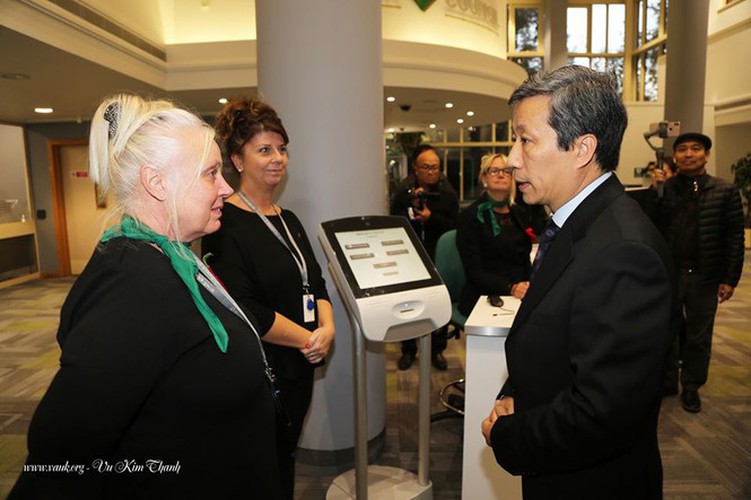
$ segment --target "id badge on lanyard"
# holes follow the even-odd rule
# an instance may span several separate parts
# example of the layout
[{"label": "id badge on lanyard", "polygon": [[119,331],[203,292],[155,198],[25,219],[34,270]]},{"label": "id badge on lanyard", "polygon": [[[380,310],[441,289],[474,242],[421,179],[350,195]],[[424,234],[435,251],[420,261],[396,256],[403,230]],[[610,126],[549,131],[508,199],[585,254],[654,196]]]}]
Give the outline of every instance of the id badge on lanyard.
[{"label": "id badge on lanyard", "polygon": [[302,296],[303,316],[303,320],[306,324],[315,320],[315,299],[313,293],[304,293]]},{"label": "id badge on lanyard", "polygon": [[303,254],[300,250],[281,213],[275,208],[275,210],[293,248],[290,247],[279,232],[262,212],[258,210],[252,202],[242,191],[238,191],[238,195],[241,199],[250,209],[254,211],[280,243],[289,251],[299,270],[303,287],[302,301],[303,321],[307,323],[315,321],[315,311],[316,305],[314,295],[309,291],[307,267]]}]

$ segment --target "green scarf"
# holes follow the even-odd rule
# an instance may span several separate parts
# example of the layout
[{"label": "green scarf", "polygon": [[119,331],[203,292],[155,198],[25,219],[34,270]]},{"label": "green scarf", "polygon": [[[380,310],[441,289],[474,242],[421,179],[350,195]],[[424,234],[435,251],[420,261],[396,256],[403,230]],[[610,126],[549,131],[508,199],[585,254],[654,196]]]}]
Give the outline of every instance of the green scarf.
[{"label": "green scarf", "polygon": [[486,213],[490,214],[490,220],[492,228],[493,236],[497,236],[502,231],[496,217],[493,213],[493,209],[496,207],[502,208],[508,206],[508,201],[496,201],[489,198],[485,201],[478,204],[477,213],[477,218],[480,222],[485,223],[485,215]]},{"label": "green scarf", "polygon": [[169,259],[172,267],[187,287],[197,308],[208,324],[221,351],[226,354],[228,343],[228,335],[224,326],[214,312],[205,301],[200,292],[196,277],[198,273],[198,267],[194,259],[189,258],[190,250],[185,242],[171,241],[165,236],[158,234],[145,225],[138,222],[131,216],[125,215],[118,226],[114,226],[108,229],[101,238],[101,242],[106,242],[117,237],[123,237],[155,244],[160,248]]}]

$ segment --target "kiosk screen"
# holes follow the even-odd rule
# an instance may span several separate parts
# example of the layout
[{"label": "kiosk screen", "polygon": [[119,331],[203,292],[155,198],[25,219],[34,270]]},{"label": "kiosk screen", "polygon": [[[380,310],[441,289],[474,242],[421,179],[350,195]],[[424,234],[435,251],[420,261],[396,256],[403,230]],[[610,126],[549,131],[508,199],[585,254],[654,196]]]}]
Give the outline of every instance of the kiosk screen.
[{"label": "kiosk screen", "polygon": [[[334,222],[338,227],[326,227],[329,223],[324,223],[324,229],[335,250],[343,271],[356,297],[376,295],[442,284],[434,267],[406,219],[398,217],[375,216],[366,218],[342,219]],[[360,228],[355,227],[359,221]]]}]

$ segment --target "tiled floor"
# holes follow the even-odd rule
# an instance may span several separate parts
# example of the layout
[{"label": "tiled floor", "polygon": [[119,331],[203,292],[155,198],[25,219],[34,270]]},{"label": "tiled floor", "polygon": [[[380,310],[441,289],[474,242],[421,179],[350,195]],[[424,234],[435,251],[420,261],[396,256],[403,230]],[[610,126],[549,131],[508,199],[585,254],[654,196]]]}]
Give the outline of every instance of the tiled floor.
[{"label": "tiled floor", "polygon": [[[665,398],[660,421],[660,437],[665,473],[665,499],[751,499],[751,261],[751,252],[747,251],[744,276],[732,300],[720,306],[717,318],[709,383],[701,391],[704,408],[700,414],[688,414],[681,409],[677,397]],[[0,290],[0,498],[5,498],[19,471],[25,457],[25,434],[33,410],[55,372],[59,354],[55,340],[59,308],[73,279],[47,279]],[[417,472],[416,393],[417,367],[401,373],[394,368],[400,347],[396,344],[387,346],[387,400],[386,437],[383,452],[372,462]],[[430,476],[434,486],[434,499],[460,499],[463,426],[461,419],[446,419],[431,424]],[[296,497],[300,499],[323,499],[337,471],[300,463],[298,467]],[[443,372],[433,371],[430,378],[435,392],[446,383],[463,375],[464,341],[449,340],[447,355],[450,370]],[[433,411],[442,410],[436,398],[432,401]]]}]

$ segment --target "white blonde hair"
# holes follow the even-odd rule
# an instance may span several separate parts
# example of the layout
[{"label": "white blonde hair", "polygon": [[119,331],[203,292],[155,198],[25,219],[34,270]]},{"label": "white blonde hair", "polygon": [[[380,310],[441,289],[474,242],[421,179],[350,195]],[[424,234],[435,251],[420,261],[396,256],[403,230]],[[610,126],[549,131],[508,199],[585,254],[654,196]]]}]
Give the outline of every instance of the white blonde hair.
[{"label": "white blonde hair", "polygon": [[[119,221],[124,214],[135,216],[141,167],[147,163],[168,174],[175,167],[174,158],[179,148],[184,145],[178,135],[187,129],[194,128],[203,132],[203,154],[196,161],[194,182],[199,178],[202,166],[209,154],[214,135],[214,130],[199,117],[167,100],[147,100],[135,95],[122,93],[105,98],[97,109],[92,119],[89,144],[89,175],[98,187],[99,203],[107,202],[106,221]],[[177,203],[181,192],[189,186],[173,185],[169,194],[168,209],[171,231],[176,238],[180,240],[180,230],[178,222]]]},{"label": "white blonde hair", "polygon": [[[479,176],[480,178],[487,173],[492,164],[496,159],[500,158],[503,164],[503,168],[507,167],[507,156],[500,153],[490,153],[485,155],[481,158],[481,162]],[[516,196],[516,185],[515,180],[512,175],[511,180],[511,187],[509,195],[509,205],[514,205]]]}]

